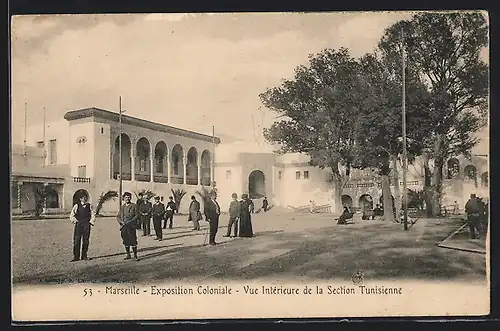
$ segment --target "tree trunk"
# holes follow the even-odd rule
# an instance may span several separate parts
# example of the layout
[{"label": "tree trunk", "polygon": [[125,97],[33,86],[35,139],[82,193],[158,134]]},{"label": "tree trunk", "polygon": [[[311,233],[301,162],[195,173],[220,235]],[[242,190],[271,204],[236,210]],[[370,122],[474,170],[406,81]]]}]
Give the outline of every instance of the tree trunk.
[{"label": "tree trunk", "polygon": [[333,172],[334,193],[334,203],[333,212],[336,213],[342,213],[343,209],[342,204],[342,196],[343,186],[341,174]]},{"label": "tree trunk", "polygon": [[432,175],[429,164],[429,158],[427,154],[423,154],[424,170],[424,186],[423,184],[424,197],[426,214],[427,218],[432,216],[432,183],[431,181]]},{"label": "tree trunk", "polygon": [[397,165],[398,161],[397,156],[392,156],[392,168],[393,178],[395,193],[395,202],[396,216],[396,220],[399,221],[399,217],[402,204],[402,196],[401,194],[399,182],[400,182],[399,177],[398,169]]},{"label": "tree trunk", "polygon": [[389,175],[382,175],[382,186],[383,204],[384,216],[384,220],[389,221],[394,221],[394,217],[393,204],[391,191],[390,186],[390,180]]},{"label": "tree trunk", "polygon": [[432,206],[432,216],[439,216],[441,209],[441,204],[442,182],[442,175],[444,160],[442,154],[442,137],[438,136],[435,143],[434,150],[434,167],[432,175],[432,186],[431,184],[432,194],[431,193],[432,200],[431,204]]}]

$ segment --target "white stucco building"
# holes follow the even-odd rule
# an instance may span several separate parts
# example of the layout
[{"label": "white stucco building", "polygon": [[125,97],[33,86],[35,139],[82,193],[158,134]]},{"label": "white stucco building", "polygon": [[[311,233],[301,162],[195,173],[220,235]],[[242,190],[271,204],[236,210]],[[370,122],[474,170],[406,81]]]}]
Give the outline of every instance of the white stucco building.
[{"label": "white stucco building", "polygon": [[[123,115],[122,122],[122,170],[124,191],[137,192],[143,189],[148,189],[165,198],[172,195],[171,189],[183,189],[186,193],[180,207],[180,212],[186,212],[190,201],[189,197],[204,186],[210,187],[215,180],[221,207],[227,209],[232,193],[248,193],[252,199],[257,200],[267,197],[271,205],[287,208],[305,206],[312,200],[318,205],[330,205],[333,212],[341,206],[335,206],[333,187],[328,169],[323,170],[309,165],[309,156],[300,154],[276,154],[271,146],[241,141],[225,142],[219,138]],[[12,207],[15,212],[25,212],[34,209],[33,189],[38,185],[50,185],[58,193],[48,199],[47,208],[69,212],[76,192],[87,192],[91,203],[95,203],[100,194],[112,190],[118,191],[119,155],[119,114],[101,109],[89,108],[67,112],[63,119],[41,125],[29,127],[27,131],[27,148],[20,146],[12,146]],[[483,154],[477,154],[470,160],[460,156],[449,159],[444,168],[444,204],[451,204],[456,200],[462,207],[471,192],[489,197],[488,180],[488,151],[483,148]],[[343,191],[342,202],[356,207],[364,203],[378,204],[382,196],[380,180],[373,172],[353,170],[349,181]],[[407,187],[416,190],[423,188],[423,167],[417,162],[409,167]],[[103,212],[116,213],[119,202],[109,202],[104,205]],[[260,208],[260,202],[255,200],[256,206]],[[212,170],[212,156],[215,164]]]}]

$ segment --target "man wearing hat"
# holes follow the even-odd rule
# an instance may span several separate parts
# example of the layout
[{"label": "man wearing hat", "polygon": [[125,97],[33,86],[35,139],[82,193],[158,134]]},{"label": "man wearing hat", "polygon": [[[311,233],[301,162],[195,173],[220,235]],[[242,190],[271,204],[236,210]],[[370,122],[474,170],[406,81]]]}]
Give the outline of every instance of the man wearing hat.
[{"label": "man wearing hat", "polygon": [[191,202],[189,208],[189,212],[188,221],[194,222],[193,223],[193,231],[198,231],[200,230],[200,226],[199,222],[201,219],[200,207],[200,203],[197,201],[195,195],[191,196]]},{"label": "man wearing hat", "polygon": [[131,246],[133,251],[134,257],[137,261],[137,240],[136,225],[139,217],[139,213],[135,204],[131,202],[132,196],[130,192],[125,192],[123,195],[124,204],[121,206],[119,214],[117,216],[117,220],[120,225],[121,236],[127,255],[125,260],[131,259],[130,250]]},{"label": "man wearing hat", "polygon": [[[88,259],[87,254],[88,251],[91,228],[94,224],[95,219],[95,215],[92,210],[91,206],[87,201],[87,197],[85,194],[80,197],[80,202],[74,205],[70,214],[70,220],[74,225],[73,248],[73,258],[71,262]],[[81,249],[81,255],[80,252],[80,247]]]},{"label": "man wearing hat", "polygon": [[172,196],[170,196],[169,199],[169,201],[166,206],[165,219],[163,229],[166,229],[167,225],[167,221],[169,221],[169,229],[172,229],[173,225],[174,212],[177,210],[177,206],[175,202],[174,201]]},{"label": "man wearing hat", "polygon": [[229,222],[228,226],[227,233],[224,237],[230,237],[232,228],[234,225],[234,237],[237,237],[238,233],[238,220],[240,216],[240,203],[237,199],[238,197],[236,193],[232,193],[232,200],[229,207]]},{"label": "man wearing hat", "polygon": [[481,211],[478,200],[475,194],[471,194],[470,197],[465,206],[465,212],[467,215],[467,221],[469,226],[470,234],[471,239],[479,239],[479,223],[481,215],[480,214]]},{"label": "man wearing hat", "polygon": [[211,191],[211,199],[207,200],[204,206],[204,212],[207,222],[208,220],[210,224],[209,245],[216,245],[215,239],[218,228],[220,212],[220,206],[216,200],[217,196],[215,191]]},{"label": "man wearing hat", "polygon": [[162,222],[165,212],[165,208],[164,204],[160,202],[160,198],[161,197],[157,196],[154,198],[155,202],[152,207],[152,212],[153,224],[156,236],[155,240],[162,240]]},{"label": "man wearing hat", "polygon": [[143,235],[144,236],[149,236],[151,233],[151,227],[152,205],[150,201],[149,201],[147,197],[143,196],[143,200],[139,206],[138,205],[138,209],[140,214],[140,221],[142,225]]}]

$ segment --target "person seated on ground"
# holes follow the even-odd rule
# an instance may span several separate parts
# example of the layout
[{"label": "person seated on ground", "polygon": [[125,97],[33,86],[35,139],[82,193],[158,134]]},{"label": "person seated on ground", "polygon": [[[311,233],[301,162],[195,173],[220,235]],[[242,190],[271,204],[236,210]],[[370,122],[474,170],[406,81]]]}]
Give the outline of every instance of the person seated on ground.
[{"label": "person seated on ground", "polygon": [[343,212],[340,216],[338,220],[337,224],[347,224],[347,220],[350,219],[352,219],[354,213],[350,212],[347,206],[344,206],[344,208]]},{"label": "person seated on ground", "polygon": [[374,216],[383,216],[383,209],[382,209],[380,204],[377,204],[374,210]]}]

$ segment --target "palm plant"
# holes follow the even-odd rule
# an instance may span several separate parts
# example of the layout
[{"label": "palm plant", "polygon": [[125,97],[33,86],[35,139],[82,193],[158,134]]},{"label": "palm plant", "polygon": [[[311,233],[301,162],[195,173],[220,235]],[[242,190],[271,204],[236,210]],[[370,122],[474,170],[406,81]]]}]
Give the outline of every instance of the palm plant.
[{"label": "palm plant", "polygon": [[57,195],[57,193],[55,189],[49,185],[42,185],[44,186],[39,186],[35,188],[34,192],[35,200],[35,218],[39,218],[43,211],[47,197],[54,194]]},{"label": "palm plant", "polygon": [[150,190],[147,190],[143,189],[138,192],[133,191],[137,199],[139,198],[139,194],[143,193],[142,194],[144,198],[145,197],[148,200],[152,199],[156,194]]},{"label": "palm plant", "polygon": [[110,200],[115,200],[118,196],[118,192],[114,191],[109,191],[105,193],[104,192],[99,196],[95,210],[96,216],[101,216],[100,213],[101,210],[105,202],[109,201]]},{"label": "palm plant", "polygon": [[174,201],[177,207],[176,213],[178,213],[178,210],[183,197],[187,192],[182,189],[171,189],[172,194],[174,199]]},{"label": "palm plant", "polygon": [[201,187],[203,188],[199,191],[194,192],[199,196],[205,205],[206,205],[206,202],[211,200],[211,196],[212,190],[209,189],[205,187]]}]

